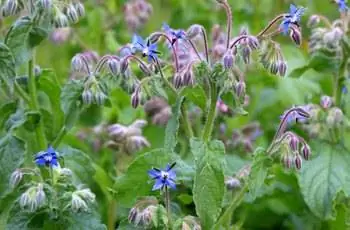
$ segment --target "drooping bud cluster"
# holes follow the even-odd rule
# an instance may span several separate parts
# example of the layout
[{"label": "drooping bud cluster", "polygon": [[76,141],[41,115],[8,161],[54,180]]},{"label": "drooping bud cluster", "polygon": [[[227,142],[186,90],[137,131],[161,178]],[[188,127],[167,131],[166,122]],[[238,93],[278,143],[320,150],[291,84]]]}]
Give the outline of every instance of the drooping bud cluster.
[{"label": "drooping bud cluster", "polygon": [[271,41],[268,41],[263,44],[261,51],[260,57],[260,61],[264,67],[266,69],[271,73],[275,75],[285,76],[287,69],[287,64],[282,54],[279,44]]},{"label": "drooping bud cluster", "polygon": [[240,47],[239,48],[241,52],[241,56],[245,64],[249,64],[250,63],[251,55],[252,51],[256,50],[260,47],[260,43],[258,39],[254,36],[249,35],[248,29],[246,28],[242,28],[238,38],[242,36],[247,36],[246,38],[240,39],[240,41],[238,43]]},{"label": "drooping bud cluster", "polygon": [[89,210],[89,206],[87,205],[94,203],[95,201],[95,194],[92,193],[90,189],[86,188],[84,189],[82,189],[74,191],[71,196],[71,202],[70,206],[73,212],[86,212]]},{"label": "drooping bud cluster", "polygon": [[147,101],[144,105],[144,110],[147,115],[151,118],[153,124],[165,126],[167,124],[172,115],[171,108],[165,100],[159,97],[154,97]]},{"label": "drooping bud cluster", "polygon": [[200,224],[200,220],[196,217],[192,216],[186,216],[183,218],[178,220],[175,224],[176,229],[189,230],[202,230],[202,228]]},{"label": "drooping bud cluster", "polygon": [[146,24],[150,17],[152,13],[153,9],[152,5],[147,1],[145,0],[132,0],[127,2],[126,2],[124,6],[124,19],[126,22],[129,29],[129,30],[134,32],[141,28],[144,24]]},{"label": "drooping bud cluster", "polygon": [[144,197],[139,200],[136,203],[131,209],[128,216],[128,221],[136,226],[144,227],[145,228],[149,228],[153,226],[156,227],[160,224],[158,220],[162,220],[166,219],[166,212],[164,207],[158,204],[157,198],[153,197]]},{"label": "drooping bud cluster", "polygon": [[148,123],[143,120],[137,120],[128,126],[126,126],[119,124],[115,124],[108,126],[107,131],[108,129],[109,136],[111,140],[107,142],[107,146],[114,149],[118,149],[122,152],[129,154],[139,151],[144,148],[150,146],[150,144],[144,136],[142,136],[142,128]]},{"label": "drooping bud cluster", "polygon": [[[38,13],[45,16],[43,20],[47,20],[51,21],[54,26],[58,28],[67,27],[71,24],[77,23],[85,14],[85,10],[84,6],[81,2],[69,0],[67,1],[60,0],[56,1],[48,0],[37,0],[33,1],[19,0],[5,0],[1,5],[1,12],[3,17],[15,15],[22,11],[26,9],[31,9],[30,14]],[[48,20],[47,16],[50,17]]]},{"label": "drooping bud cluster", "polygon": [[106,55],[99,59],[96,64],[94,69],[92,70],[95,59],[86,53],[79,53],[73,57],[71,63],[72,71],[84,75],[85,79],[84,86],[84,90],[82,94],[82,99],[85,104],[92,104],[103,105],[107,97],[107,86],[101,80],[102,73],[105,72],[114,76],[119,75],[121,71],[120,62],[120,57],[111,55]]},{"label": "drooping bud cluster", "polygon": [[180,72],[176,72],[174,76],[173,81],[175,88],[180,88],[186,86],[191,86],[195,84],[195,78],[193,68],[193,63],[195,62],[192,62],[184,66]]},{"label": "drooping bud cluster", "polygon": [[44,190],[43,184],[41,183],[39,183],[35,185],[31,187],[30,187],[21,195],[20,200],[19,202],[22,209],[25,209],[29,211],[30,212],[34,212],[39,208],[40,208],[46,204],[46,196]]},{"label": "drooping bud cluster", "polygon": [[[345,28],[343,20],[338,19],[331,23],[328,19],[322,16],[314,15],[309,18],[309,25],[313,28],[311,34],[309,44],[309,52],[314,55],[316,52],[321,51],[325,49],[333,53],[334,57],[340,58],[341,46],[341,41],[345,34],[344,28]],[[326,26],[314,27],[319,24],[322,25],[324,24],[319,23],[322,17],[322,22],[324,22]]]}]

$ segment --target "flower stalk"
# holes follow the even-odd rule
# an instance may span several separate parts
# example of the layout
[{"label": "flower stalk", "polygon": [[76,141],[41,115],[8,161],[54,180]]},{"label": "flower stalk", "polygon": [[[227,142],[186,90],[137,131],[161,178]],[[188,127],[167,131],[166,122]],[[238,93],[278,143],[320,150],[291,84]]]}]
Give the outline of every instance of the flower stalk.
[{"label": "flower stalk", "polygon": [[217,105],[216,107],[217,99],[217,91],[216,84],[212,82],[210,84],[210,98],[208,115],[204,128],[204,130],[202,136],[202,140],[206,142],[208,142],[211,136],[215,120]]}]

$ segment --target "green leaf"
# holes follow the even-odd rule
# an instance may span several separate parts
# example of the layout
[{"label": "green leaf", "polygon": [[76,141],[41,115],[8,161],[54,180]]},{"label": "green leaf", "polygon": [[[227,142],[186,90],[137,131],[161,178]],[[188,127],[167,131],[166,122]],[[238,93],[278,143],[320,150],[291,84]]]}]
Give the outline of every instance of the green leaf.
[{"label": "green leaf", "polygon": [[248,200],[252,202],[264,191],[262,190],[265,185],[265,180],[268,174],[269,164],[270,163],[271,165],[271,161],[267,155],[264,149],[259,148],[254,152],[254,157],[251,168],[251,171],[249,175],[248,184],[249,193],[247,194]]},{"label": "green leaf", "polygon": [[306,203],[314,214],[318,217],[324,219],[330,219],[334,217],[333,208],[333,202],[340,191],[344,192],[346,196],[350,196],[350,152],[344,146],[338,145],[332,145],[328,143],[319,141],[315,141],[310,144],[312,151],[318,155],[310,161],[305,161],[299,175],[299,184]]},{"label": "green leaf", "polygon": [[[130,207],[134,204],[138,197],[148,195],[151,191],[153,183],[147,173],[152,167],[163,168],[165,167],[167,163],[173,162],[175,156],[170,155],[169,152],[165,152],[164,149],[155,149],[155,150],[148,152],[138,156],[130,165],[127,170],[125,174],[117,178],[116,183],[114,187],[117,193],[117,198],[119,203],[124,206]],[[178,171],[178,169],[175,165],[175,170]]]},{"label": "green leaf", "polygon": [[71,80],[66,84],[64,86],[61,93],[61,108],[64,113],[65,117],[65,123],[68,130],[73,127],[80,114],[81,101],[81,97],[83,90],[83,85],[82,81]]},{"label": "green leaf", "polygon": [[202,111],[206,111],[206,106],[207,98],[204,89],[199,85],[194,86],[196,87],[187,87],[182,90],[181,93],[185,98],[189,100],[202,109]]},{"label": "green leaf", "polygon": [[32,55],[32,49],[36,46],[47,36],[47,32],[42,29],[35,27],[32,21],[29,17],[25,16],[26,17],[19,18],[12,26],[6,35],[5,42],[12,52],[15,59],[16,67],[26,62],[31,59]]},{"label": "green leaf", "polygon": [[29,111],[25,112],[22,108],[18,108],[16,112],[10,115],[5,124],[5,129],[9,131],[17,128],[22,126],[22,125],[29,131],[33,131],[37,125],[41,118],[41,117],[40,113],[33,111]]},{"label": "green leaf", "polygon": [[42,69],[41,74],[38,80],[38,89],[46,94],[50,102],[50,106],[49,110],[52,115],[52,122],[51,127],[49,131],[50,131],[51,136],[55,136],[63,125],[64,119],[64,114],[59,103],[56,102],[60,101],[61,90],[60,86],[56,80],[55,81],[56,77],[55,74],[52,70],[48,69]]},{"label": "green leaf", "polygon": [[107,229],[105,225],[101,223],[101,220],[97,212],[91,212],[93,213],[87,212],[83,212],[77,213],[71,212],[69,216],[67,218],[67,227],[63,229],[72,230],[82,229],[97,230],[105,230]]},{"label": "green leaf", "polygon": [[224,185],[224,177],[222,163],[223,165],[222,159],[225,153],[225,149],[223,143],[219,141],[212,141],[207,145],[202,141],[193,138],[191,141],[191,150],[195,157],[196,161],[196,168],[193,191],[193,198],[196,208],[196,213],[200,218],[204,229],[208,229],[214,225],[220,214],[222,207],[221,207],[225,190]]},{"label": "green leaf", "polygon": [[62,155],[64,159],[64,167],[70,168],[80,181],[86,183],[90,182],[95,173],[95,170],[91,162],[92,161],[90,157],[80,150],[72,148],[68,146],[65,147],[59,151],[61,157]]},{"label": "green leaf", "polygon": [[173,106],[172,111],[172,116],[168,123],[166,127],[165,134],[164,146],[165,150],[169,152],[170,153],[174,152],[177,142],[177,134],[179,126],[179,118],[181,114],[181,106],[183,101],[183,97],[179,97],[177,100],[176,104]]},{"label": "green leaf", "polygon": [[15,60],[8,46],[7,46],[3,43],[0,42],[0,80],[6,81],[8,84],[9,85],[11,86],[16,76],[16,71]]},{"label": "green leaf", "polygon": [[1,113],[0,120],[0,129],[4,128],[4,126],[6,122],[12,114],[16,112],[17,106],[17,102],[13,101],[6,103],[1,106],[0,109],[0,115]]},{"label": "green leaf", "polygon": [[10,176],[15,169],[19,167],[23,162],[25,150],[25,146],[24,142],[16,137],[11,135],[12,134],[8,134],[1,139],[0,140],[0,196],[1,197],[5,194],[3,193],[9,189],[9,180]]}]

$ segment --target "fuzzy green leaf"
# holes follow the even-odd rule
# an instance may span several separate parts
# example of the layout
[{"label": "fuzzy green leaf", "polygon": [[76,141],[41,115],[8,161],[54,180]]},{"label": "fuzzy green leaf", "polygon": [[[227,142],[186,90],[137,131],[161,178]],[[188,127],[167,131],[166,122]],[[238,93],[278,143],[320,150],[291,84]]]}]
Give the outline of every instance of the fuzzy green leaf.
[{"label": "fuzzy green leaf", "polygon": [[254,156],[253,162],[251,167],[251,171],[249,175],[248,185],[249,191],[248,196],[247,196],[250,201],[254,201],[259,195],[262,191],[263,188],[265,184],[265,180],[268,174],[269,163],[271,163],[271,161],[264,150],[260,148],[255,151]]},{"label": "fuzzy green leaf", "polygon": [[1,113],[0,120],[0,128],[1,130],[4,126],[6,122],[12,114],[16,112],[17,106],[17,102],[11,101],[10,102],[3,104],[0,108],[0,115]]},{"label": "fuzzy green leaf", "polygon": [[11,86],[16,76],[15,61],[15,60],[8,46],[7,46],[3,43],[0,42],[0,80],[5,81]]},{"label": "fuzzy green leaf", "polygon": [[6,45],[9,47],[15,58],[16,67],[20,65],[31,59],[32,53],[32,49],[36,46],[47,36],[47,32],[40,28],[35,27],[34,24],[30,18],[26,16],[19,19],[13,24],[6,36],[5,41]]},{"label": "fuzzy green leaf", "polygon": [[212,141],[207,145],[203,142],[197,139],[191,139],[191,150],[195,157],[196,161],[196,168],[193,191],[193,199],[196,206],[196,211],[201,220],[204,229],[210,229],[219,217],[222,207],[221,207],[225,190],[224,187],[224,177],[222,164],[223,164],[222,160],[225,153],[225,149],[223,143],[218,141]]},{"label": "fuzzy green leaf", "polygon": [[179,118],[181,114],[181,106],[183,101],[183,97],[180,97],[175,104],[172,109],[172,116],[168,123],[166,127],[164,145],[166,151],[171,152],[169,153],[174,152],[177,142],[177,136],[179,125]]},{"label": "fuzzy green leaf", "polygon": [[338,192],[343,191],[347,197],[350,195],[350,152],[344,146],[338,145],[330,145],[329,143],[316,141],[310,144],[312,151],[318,155],[310,161],[305,161],[305,162],[299,175],[299,185],[305,201],[313,213],[318,217],[324,219],[330,219],[334,217],[334,213],[332,212],[333,204]]},{"label": "fuzzy green leaf", "polygon": [[83,152],[77,149],[72,148],[68,146],[58,151],[60,152],[60,156],[63,156],[64,160],[64,167],[66,167],[72,170],[73,172],[81,182],[86,183],[90,182],[95,173],[95,169],[91,163],[91,161],[90,157]]},{"label": "fuzzy green leaf", "polygon": [[181,93],[185,98],[192,102],[196,105],[202,109],[202,111],[206,111],[206,106],[207,98],[204,89],[199,85],[198,85],[194,87],[187,87],[182,90]]},{"label": "fuzzy green leaf", "polygon": [[6,192],[9,188],[9,180],[10,176],[15,169],[19,167],[23,163],[25,150],[25,145],[23,141],[9,134],[0,139],[0,193],[0,197],[3,197],[5,190]]},{"label": "fuzzy green leaf", "polygon": [[65,118],[65,122],[67,129],[70,129],[75,123],[78,118],[80,113],[81,101],[80,99],[83,91],[83,83],[80,81],[78,81],[73,80],[64,85],[62,89],[61,96],[60,95],[61,101],[61,106],[63,113],[64,111]]}]

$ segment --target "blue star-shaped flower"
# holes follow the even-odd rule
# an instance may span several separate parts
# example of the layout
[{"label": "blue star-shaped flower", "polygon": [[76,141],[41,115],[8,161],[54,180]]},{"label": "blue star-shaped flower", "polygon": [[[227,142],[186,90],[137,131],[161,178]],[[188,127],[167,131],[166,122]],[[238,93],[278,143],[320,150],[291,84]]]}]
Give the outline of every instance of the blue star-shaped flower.
[{"label": "blue star-shaped flower", "polygon": [[171,36],[172,41],[172,45],[179,39],[186,39],[186,35],[184,31],[184,30],[179,29],[179,30],[172,29],[168,24],[164,23],[163,24],[162,29],[168,34]]},{"label": "blue star-shaped flower", "polygon": [[157,50],[157,44],[155,43],[150,43],[150,40],[147,40],[147,42],[141,37],[137,35],[134,35],[132,41],[132,51],[135,53],[137,51],[143,52],[142,53],[144,57],[148,57],[148,61],[151,62],[154,60],[155,60],[159,57],[156,56],[161,53],[158,51]]},{"label": "blue star-shaped flower", "polygon": [[348,7],[345,1],[346,0],[337,0],[336,3],[338,4],[338,8],[340,12],[344,12],[348,10]]},{"label": "blue star-shaped flower", "polygon": [[49,146],[47,150],[45,151],[39,152],[35,157],[35,163],[39,166],[48,166],[52,167],[54,166],[58,166],[57,155],[56,151],[54,150],[52,146]]},{"label": "blue star-shaped flower", "polygon": [[287,34],[291,24],[295,24],[295,25],[299,26],[300,19],[303,14],[304,14],[305,10],[305,8],[301,7],[299,8],[292,4],[290,6],[290,10],[289,14],[286,15],[280,26],[281,29],[284,34]]},{"label": "blue star-shaped flower", "polygon": [[166,168],[163,170],[155,168],[152,169],[148,171],[148,175],[153,179],[155,180],[155,183],[152,189],[152,191],[160,189],[162,189],[165,187],[169,187],[173,189],[176,189],[175,178],[176,180],[176,174],[174,170],[172,169],[175,165],[177,163],[172,163],[174,164],[167,164]]}]

